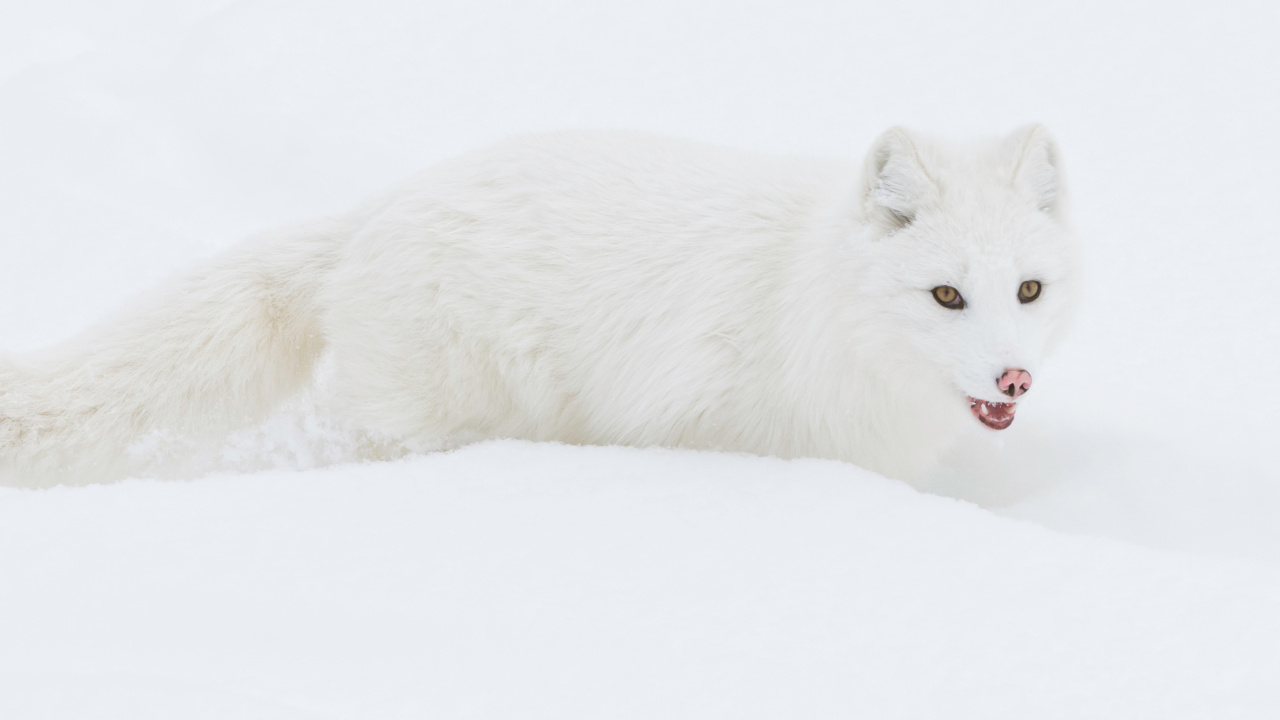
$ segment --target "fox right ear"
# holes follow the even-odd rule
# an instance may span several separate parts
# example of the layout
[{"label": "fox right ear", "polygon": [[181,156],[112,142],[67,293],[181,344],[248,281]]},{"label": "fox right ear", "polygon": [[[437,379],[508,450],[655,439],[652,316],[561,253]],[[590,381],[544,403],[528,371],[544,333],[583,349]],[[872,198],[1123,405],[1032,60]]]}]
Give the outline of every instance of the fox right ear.
[{"label": "fox right ear", "polygon": [[896,127],[888,130],[877,139],[867,156],[864,173],[863,202],[867,218],[876,222],[890,232],[909,225],[914,219],[919,209],[938,194],[937,188],[922,164],[915,144],[906,130]]}]

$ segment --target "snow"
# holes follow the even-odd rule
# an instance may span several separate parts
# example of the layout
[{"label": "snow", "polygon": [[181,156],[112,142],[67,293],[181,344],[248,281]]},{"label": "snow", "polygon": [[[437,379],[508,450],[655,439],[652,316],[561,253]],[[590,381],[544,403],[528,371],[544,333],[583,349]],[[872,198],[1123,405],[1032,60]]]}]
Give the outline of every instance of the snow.
[{"label": "snow", "polygon": [[28,550],[0,555],[6,617],[36,620],[5,624],[0,673],[12,687],[0,696],[0,715],[116,717],[843,717],[1029,717],[1263,717],[1280,693],[1280,576],[1267,566],[1177,555],[1060,535],[1023,522],[999,519],[972,505],[915,492],[900,484],[843,464],[616,448],[584,448],[502,441],[398,462],[310,471],[215,476],[188,483],[133,481],[111,486],[0,494],[1,546]]},{"label": "snow", "polygon": [[21,353],[83,331],[141,290],[260,229],[342,209],[432,162],[516,132],[563,127],[631,127],[764,151],[855,158],[890,124],[964,137],[1045,121],[1063,146],[1077,227],[1088,248],[1088,293],[1072,340],[1020,408],[1016,423],[987,446],[961,448],[934,480],[916,489],[841,464],[648,450],[495,443],[386,463],[352,464],[330,430],[288,413],[238,435],[192,479],[0,492],[0,717],[982,717],[1276,717],[1280,711],[1280,481],[1272,444],[1280,432],[1280,332],[1270,295],[1280,274],[1278,137],[1280,8],[1260,2],[1178,7],[1153,3],[588,3],[241,0],[51,0],[0,5],[0,350]]}]

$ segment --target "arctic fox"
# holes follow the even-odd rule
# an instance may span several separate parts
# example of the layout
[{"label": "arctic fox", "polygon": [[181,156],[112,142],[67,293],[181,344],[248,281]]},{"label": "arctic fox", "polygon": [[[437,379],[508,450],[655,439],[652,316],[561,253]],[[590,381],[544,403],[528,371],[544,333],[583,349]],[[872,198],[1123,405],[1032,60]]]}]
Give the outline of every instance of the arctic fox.
[{"label": "arctic fox", "polygon": [[205,437],[253,422],[308,386],[325,355],[331,409],[363,429],[424,447],[445,447],[484,438],[695,448],[845,460],[896,478],[916,478],[967,428],[1004,429],[1065,324],[1074,293],[1075,241],[1066,224],[1059,152],[1044,128],[1035,125],[998,140],[950,145],[892,128],[875,142],[862,166],[767,157],[634,133],[580,132],[526,136],[449,161],[349,214],[257,238],[154,294],[103,327],[42,355],[0,362],[0,472],[41,482],[106,478],[124,473],[129,446],[158,431]]}]

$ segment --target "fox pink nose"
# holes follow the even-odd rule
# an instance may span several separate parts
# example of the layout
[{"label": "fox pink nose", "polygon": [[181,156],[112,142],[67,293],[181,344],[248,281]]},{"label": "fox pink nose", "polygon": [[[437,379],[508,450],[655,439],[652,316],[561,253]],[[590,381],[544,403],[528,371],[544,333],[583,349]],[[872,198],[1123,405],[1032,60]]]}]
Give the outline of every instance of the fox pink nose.
[{"label": "fox pink nose", "polygon": [[1032,385],[1032,377],[1027,371],[1020,369],[1006,369],[996,382],[1000,392],[1012,398],[1016,398],[1026,393]]}]

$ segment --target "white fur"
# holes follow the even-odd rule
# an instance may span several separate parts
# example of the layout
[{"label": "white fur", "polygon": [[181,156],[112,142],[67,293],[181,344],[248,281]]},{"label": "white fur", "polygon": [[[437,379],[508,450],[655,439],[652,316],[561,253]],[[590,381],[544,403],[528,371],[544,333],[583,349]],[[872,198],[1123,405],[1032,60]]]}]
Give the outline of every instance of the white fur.
[{"label": "white fur", "polygon": [[[8,474],[48,480],[119,475],[129,446],[156,430],[207,437],[253,422],[308,385],[322,352],[333,356],[332,402],[336,410],[368,430],[435,447],[495,436],[594,444],[656,445],[843,459],[898,478],[918,475],[964,429],[977,427],[965,396],[1001,400],[993,381],[1006,366],[1036,370],[1063,325],[1072,294],[1074,241],[1066,229],[1058,153],[1043,129],[1034,126],[997,142],[946,146],[894,129],[877,141],[861,171],[843,164],[765,157],[634,133],[567,133],[522,137],[445,163],[348,216],[259,238],[145,300],[98,331],[52,351],[0,365],[0,462]],[[929,290],[943,283],[960,289],[969,306],[960,312],[938,306]],[[1028,278],[1044,283],[1038,302],[1019,305],[1016,288]]]}]

